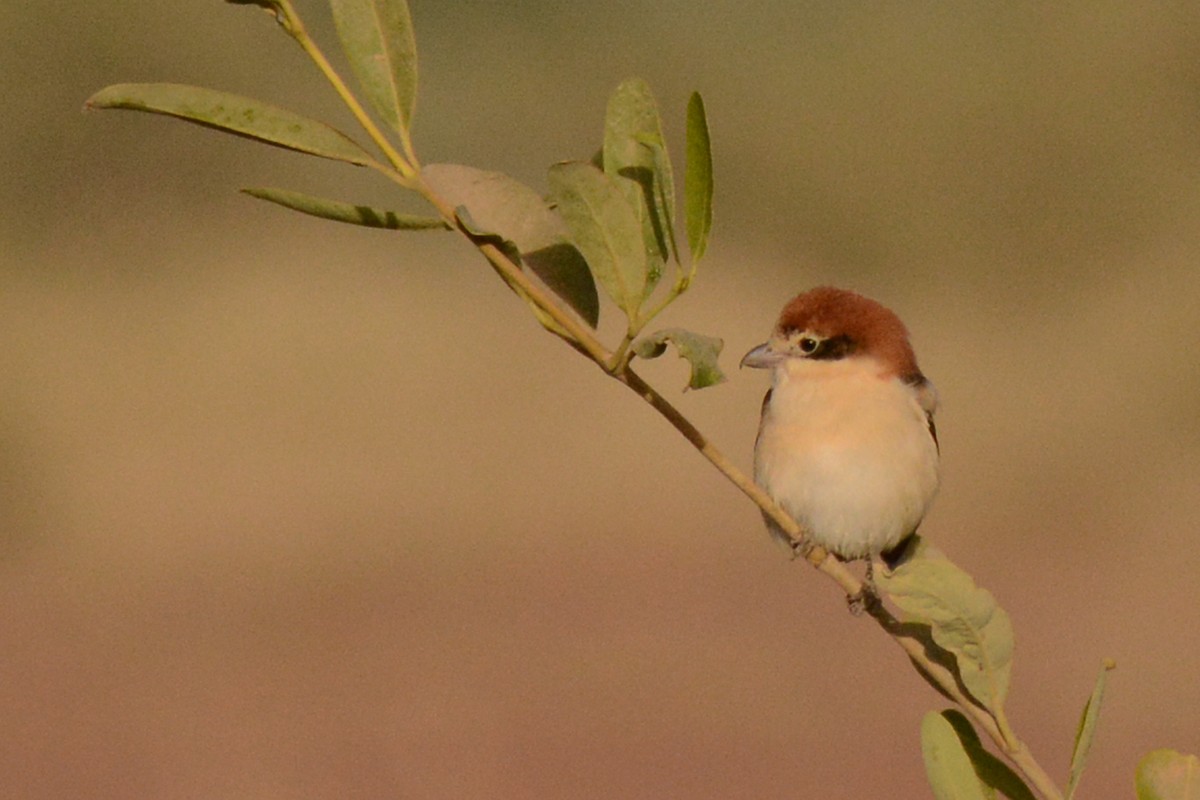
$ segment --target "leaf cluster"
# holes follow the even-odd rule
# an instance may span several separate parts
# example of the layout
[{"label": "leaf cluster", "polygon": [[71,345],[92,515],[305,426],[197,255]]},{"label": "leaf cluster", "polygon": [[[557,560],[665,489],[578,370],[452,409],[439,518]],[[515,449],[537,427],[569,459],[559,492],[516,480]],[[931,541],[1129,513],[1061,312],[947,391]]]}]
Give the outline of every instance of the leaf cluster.
[{"label": "leaf cluster", "polygon": [[[506,175],[465,165],[419,163],[410,136],[417,96],[417,51],[407,4],[401,0],[331,0],[330,5],[341,45],[371,112],[358,100],[307,32],[288,0],[252,2],[273,14],[327,76],[381,154],[374,155],[350,135],[326,123],[254,99],[206,88],[165,83],[111,85],[88,99],[87,107],[129,109],[161,114],[298,152],[373,169],[429,200],[438,215],[420,216],[315,196],[289,189],[259,187],[244,189],[247,194],[305,214],[339,222],[393,230],[458,230],[485,249],[498,273],[529,306],[541,325],[579,348],[583,337],[563,320],[563,306],[592,330],[599,324],[602,292],[625,318],[625,335],[601,365],[611,373],[623,372],[633,357],[656,358],[669,342],[692,367],[688,388],[703,388],[725,380],[718,363],[721,341],[675,328],[637,340],[646,325],[689,288],[706,249],[711,230],[713,188],[711,146],[703,99],[693,92],[686,113],[686,158],[683,193],[687,252],[677,244],[674,171],[655,99],[646,81],[633,77],[616,87],[607,106],[602,145],[593,159],[553,164],[548,173],[548,196]],[[550,294],[532,290],[518,271],[531,276]],[[668,287],[656,293],[668,271],[673,276]],[[377,117],[391,133],[390,137],[374,122]]]}]

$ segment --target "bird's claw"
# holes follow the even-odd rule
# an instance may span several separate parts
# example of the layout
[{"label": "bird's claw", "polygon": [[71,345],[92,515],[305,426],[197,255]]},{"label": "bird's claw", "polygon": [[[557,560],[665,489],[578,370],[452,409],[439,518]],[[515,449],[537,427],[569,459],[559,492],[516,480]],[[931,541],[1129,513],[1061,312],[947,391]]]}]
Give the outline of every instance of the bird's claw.
[{"label": "bird's claw", "polygon": [[798,558],[807,560],[815,547],[815,544],[806,537],[799,540],[790,540],[789,545],[793,554],[793,559]]},{"label": "bird's claw", "polygon": [[847,596],[847,602],[850,613],[854,616],[861,616],[864,611],[873,615],[882,605],[880,593],[874,581],[874,563],[872,558],[868,557],[866,571],[863,582],[859,590],[853,594]]},{"label": "bird's claw", "polygon": [[882,601],[877,589],[873,583],[864,583],[860,589],[853,594],[848,594],[846,599],[849,611],[854,616],[860,616],[865,612],[873,615],[877,609],[881,607]]}]

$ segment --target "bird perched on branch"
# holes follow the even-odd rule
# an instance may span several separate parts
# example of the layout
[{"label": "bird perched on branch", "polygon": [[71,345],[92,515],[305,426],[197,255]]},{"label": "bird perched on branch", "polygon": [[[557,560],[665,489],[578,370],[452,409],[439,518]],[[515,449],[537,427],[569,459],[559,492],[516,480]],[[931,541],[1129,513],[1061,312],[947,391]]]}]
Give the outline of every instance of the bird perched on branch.
[{"label": "bird perched on branch", "polygon": [[[939,453],[933,417],[937,404],[936,390],[919,369],[905,326],[890,309],[858,293],[822,286],[799,295],[785,306],[769,340],[746,354],[740,365],[771,370],[772,385],[765,398],[755,449],[755,481],[804,528],[809,540],[844,560],[888,558],[913,534],[930,505],[939,484]],[[766,520],[773,535],[793,544],[770,519]]]}]

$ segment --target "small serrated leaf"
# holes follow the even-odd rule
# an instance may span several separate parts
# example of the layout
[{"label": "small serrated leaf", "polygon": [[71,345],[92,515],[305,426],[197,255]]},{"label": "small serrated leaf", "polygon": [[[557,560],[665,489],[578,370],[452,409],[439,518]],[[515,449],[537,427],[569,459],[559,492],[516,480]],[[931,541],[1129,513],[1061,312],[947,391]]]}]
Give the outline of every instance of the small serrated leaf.
[{"label": "small serrated leaf", "polygon": [[377,113],[397,132],[406,135],[410,127],[416,98],[417,74],[417,53],[410,12],[406,0],[331,0],[331,9],[343,49],[368,100]]},{"label": "small serrated leaf", "polygon": [[214,128],[283,148],[362,166],[374,163],[374,159],[345,134],[325,124],[254,99],[201,87],[164,83],[115,84],[99,91],[86,101],[87,108],[136,110],[167,115],[192,123]]},{"label": "small serrated leaf", "polygon": [[701,259],[706,251],[712,224],[713,181],[711,144],[703,98],[695,91],[690,98],[687,110],[686,159],[685,174],[685,219],[690,252],[693,265]]},{"label": "small serrated leaf", "polygon": [[934,549],[921,542],[897,568],[876,576],[877,584],[901,610],[906,621],[929,625],[933,642],[954,656],[962,682],[974,699],[995,716],[1002,729],[1007,729],[1003,707],[1010,679],[1013,650],[1013,628],[1007,613],[999,607],[990,592],[975,585],[972,578]]},{"label": "small serrated leaf", "polygon": [[675,346],[680,356],[689,362],[691,372],[687,389],[700,389],[719,384],[727,379],[717,363],[724,343],[721,339],[702,335],[678,328],[671,328],[658,331],[637,341],[632,348],[635,355],[644,359],[652,359],[660,356],[665,352],[668,341]]},{"label": "small serrated leaf", "polygon": [[1082,712],[1075,739],[1065,800],[1071,800],[1079,784],[1095,734],[1107,679],[1108,672],[1115,668],[1115,661],[1105,660],[1093,690]]},{"label": "small serrated leaf", "polygon": [[504,174],[456,164],[429,164],[422,169],[422,178],[436,193],[467,212],[459,216],[473,236],[493,235],[512,244],[523,263],[553,292],[562,299],[592,327],[598,323],[599,299],[595,283],[583,257],[571,242],[569,230],[560,216],[548,208],[543,198],[531,188]]},{"label": "small serrated leaf", "polygon": [[273,188],[245,188],[241,191],[253,197],[271,202],[299,212],[329,220],[375,228],[398,230],[431,230],[436,229],[449,230],[450,226],[440,218],[401,214],[368,206],[321,198],[289,190]]},{"label": "small serrated leaf", "polygon": [[1200,760],[1195,755],[1183,754],[1171,749],[1158,749],[1147,754],[1138,763],[1135,776],[1135,786],[1138,800],[1200,800]]},{"label": "small serrated leaf", "polygon": [[549,178],[553,198],[558,211],[570,232],[572,241],[582,254],[595,278],[630,320],[635,319],[643,299],[647,269],[647,261],[642,239],[642,226],[638,216],[615,180],[588,163],[578,162],[564,162],[551,167]]},{"label": "small serrated leaf", "polygon": [[921,724],[921,746],[928,780],[937,800],[987,800],[986,796],[969,758],[953,726],[942,714],[931,710],[924,717]]}]

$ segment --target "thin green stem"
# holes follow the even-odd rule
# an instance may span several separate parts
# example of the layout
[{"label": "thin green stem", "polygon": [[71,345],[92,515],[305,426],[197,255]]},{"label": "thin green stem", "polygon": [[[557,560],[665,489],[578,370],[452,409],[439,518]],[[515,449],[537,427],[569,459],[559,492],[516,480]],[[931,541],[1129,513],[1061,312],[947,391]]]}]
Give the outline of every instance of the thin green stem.
[{"label": "thin green stem", "polygon": [[280,0],[279,8],[283,15],[281,23],[319,69],[361,126],[399,174],[403,184],[411,188],[409,182],[416,176],[419,166],[413,154],[411,142],[406,134],[402,134],[402,145],[408,157],[401,155],[372,119],[320,48],[308,33],[300,17],[292,5],[291,0]]},{"label": "thin green stem", "polygon": [[668,306],[677,299],[686,289],[686,285],[679,280],[677,280],[668,293],[654,306],[642,316],[643,326],[651,320],[658,316]]},{"label": "thin green stem", "polygon": [[407,123],[402,122],[398,133],[406,162],[412,166],[415,171],[419,171],[421,165],[416,155]]},{"label": "thin green stem", "polygon": [[606,369],[611,374],[615,376],[626,369],[633,356],[630,348],[634,340],[640,331],[642,325],[635,325],[632,321],[621,341],[615,349]]}]

